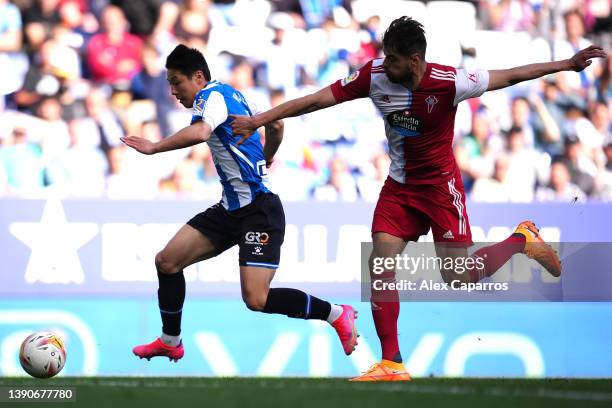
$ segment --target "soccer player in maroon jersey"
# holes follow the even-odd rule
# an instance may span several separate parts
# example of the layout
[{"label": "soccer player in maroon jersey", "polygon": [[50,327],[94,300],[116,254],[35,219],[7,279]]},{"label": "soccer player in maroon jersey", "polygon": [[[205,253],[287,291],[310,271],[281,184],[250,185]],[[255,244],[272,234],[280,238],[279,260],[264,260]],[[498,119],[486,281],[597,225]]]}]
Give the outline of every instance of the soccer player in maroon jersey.
[{"label": "soccer player in maroon jersey", "polygon": [[[393,21],[383,36],[383,50],[385,57],[372,60],[346,78],[309,95],[286,102],[268,111],[252,116],[237,116],[232,124],[233,132],[246,138],[256,129],[274,120],[301,115],[354,99],[369,97],[383,115],[391,162],[389,176],[383,187],[374,212],[372,227],[373,247],[370,264],[375,257],[394,258],[403,251],[408,241],[415,241],[432,230],[438,258],[468,257],[467,248],[473,244],[465,202],[464,186],[452,150],[455,113],[459,102],[482,95],[486,91],[499,89],[561,71],[582,71],[591,64],[591,59],[607,56],[600,46],[591,46],[578,52],[568,60],[532,64],[503,70],[464,70],[425,61],[426,43],[423,25],[405,15]],[[515,254],[523,253],[539,262],[553,277],[561,274],[561,264],[555,251],[543,241],[533,222],[525,221],[518,225],[513,234],[504,241],[478,250],[470,256],[484,260],[461,274],[442,268],[441,273],[445,281],[476,282],[493,274]],[[382,360],[353,381],[398,381],[411,379],[403,366],[397,338],[398,296],[397,291],[386,291],[372,296],[372,312],[376,330],[382,346]],[[396,270],[386,270],[382,276],[392,282]]]}]

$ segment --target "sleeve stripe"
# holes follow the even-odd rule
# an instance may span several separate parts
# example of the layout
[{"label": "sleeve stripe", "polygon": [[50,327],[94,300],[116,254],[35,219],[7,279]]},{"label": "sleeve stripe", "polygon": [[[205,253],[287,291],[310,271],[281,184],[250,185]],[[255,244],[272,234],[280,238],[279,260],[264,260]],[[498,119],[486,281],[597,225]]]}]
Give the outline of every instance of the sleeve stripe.
[{"label": "sleeve stripe", "polygon": [[454,72],[450,71],[445,71],[437,69],[432,67],[431,73],[432,75],[436,75],[450,77],[456,77],[456,75]]},{"label": "sleeve stripe", "polygon": [[432,74],[431,75],[430,77],[434,79],[442,80],[446,81],[455,82],[456,79],[453,77],[442,77],[436,76]]}]

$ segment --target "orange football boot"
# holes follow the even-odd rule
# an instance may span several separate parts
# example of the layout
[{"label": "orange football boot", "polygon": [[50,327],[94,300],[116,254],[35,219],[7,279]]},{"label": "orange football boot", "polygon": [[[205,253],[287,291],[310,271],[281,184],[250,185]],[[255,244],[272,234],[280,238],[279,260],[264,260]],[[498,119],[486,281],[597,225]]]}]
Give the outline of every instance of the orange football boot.
[{"label": "orange football boot", "polygon": [[349,381],[358,382],[406,381],[411,381],[412,379],[402,363],[398,363],[383,359],[382,358],[381,362],[373,364],[369,369],[359,376],[354,378],[349,379]]},{"label": "orange football boot", "polygon": [[557,252],[548,244],[541,237],[538,229],[532,221],[522,221],[517,227],[514,232],[525,236],[526,241],[524,250],[523,252],[530,258],[535,260],[546,269],[549,273],[555,277],[559,277],[561,275],[562,267]]}]

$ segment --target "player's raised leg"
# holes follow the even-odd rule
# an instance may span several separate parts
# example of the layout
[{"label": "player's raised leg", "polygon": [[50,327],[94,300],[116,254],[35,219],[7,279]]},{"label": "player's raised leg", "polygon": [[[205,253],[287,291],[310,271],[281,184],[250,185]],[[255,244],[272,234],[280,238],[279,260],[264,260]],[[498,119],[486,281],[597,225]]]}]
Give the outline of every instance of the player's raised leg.
[{"label": "player's raised leg", "polygon": [[[451,269],[442,269],[441,273],[445,282],[456,280],[466,283],[475,283],[494,274],[514,255],[522,253],[538,262],[552,275],[556,277],[560,276],[562,267],[556,251],[542,239],[536,226],[530,221],[523,221],[509,237],[498,243],[478,249],[473,254],[468,255],[467,247],[457,247],[445,242],[436,242],[436,255],[441,258],[473,258],[480,261],[471,263],[471,267],[465,266],[465,273],[459,273]],[[467,265],[464,261],[461,265]]]},{"label": "player's raised leg", "polygon": [[[533,222],[529,221],[521,222],[513,233],[501,242],[478,249],[470,256],[479,262],[463,263],[465,272],[461,273],[451,269],[441,269],[442,277],[447,283],[456,280],[467,283],[474,283],[491,276],[497,271],[514,255],[523,253],[539,262],[543,266],[554,276],[559,276],[561,272],[561,266],[557,253],[547,244],[543,240]],[[473,244],[468,216],[465,203],[465,196],[463,184],[459,174],[445,185],[427,187],[425,193],[421,210],[427,213],[430,219],[436,248],[437,256],[441,258],[468,258],[467,248]]]},{"label": "player's raised leg", "polygon": [[347,305],[335,305],[297,289],[289,288],[270,288],[270,283],[277,269],[268,267],[242,265],[240,270],[242,297],[246,305],[250,310],[273,314],[282,314],[292,318],[325,320],[336,330],[346,355],[352,354],[357,344],[357,332],[355,324],[356,313],[352,307]]},{"label": "player's raised leg", "polygon": [[259,196],[241,221],[241,231],[238,244],[240,248],[239,255],[242,293],[244,301],[249,309],[266,313],[282,314],[292,318],[327,320],[332,325],[338,334],[345,353],[350,355],[357,344],[357,333],[355,325],[356,312],[349,305],[335,305],[299,290],[290,288],[268,288],[279,264],[282,244],[284,240],[285,218],[281,201],[276,194],[266,193]]},{"label": "player's raised leg", "polygon": [[185,297],[185,281],[183,273],[184,268],[196,262],[202,261],[215,255],[215,247],[211,241],[200,232],[189,225],[184,225],[168,243],[165,248],[156,255],[155,262],[159,282],[158,299],[163,328],[161,336],[151,343],[134,347],[133,352],[137,357],[149,359],[156,356],[164,356],[175,362],[184,356],[184,349],[180,338],[182,310]]}]

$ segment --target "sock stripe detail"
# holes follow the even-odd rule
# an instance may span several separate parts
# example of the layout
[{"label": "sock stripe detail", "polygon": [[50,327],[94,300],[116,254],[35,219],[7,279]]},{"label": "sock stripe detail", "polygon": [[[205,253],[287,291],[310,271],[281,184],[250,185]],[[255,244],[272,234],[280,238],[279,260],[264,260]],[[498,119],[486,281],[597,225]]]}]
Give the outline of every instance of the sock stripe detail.
[{"label": "sock stripe detail", "polygon": [[162,313],[169,314],[178,314],[182,312],[182,307],[180,310],[176,311],[168,311],[160,309],[161,314]]},{"label": "sock stripe detail", "polygon": [[307,298],[305,314],[305,317],[303,318],[307,319],[308,318],[310,314],[311,302],[311,296],[308,294],[306,294]]}]

